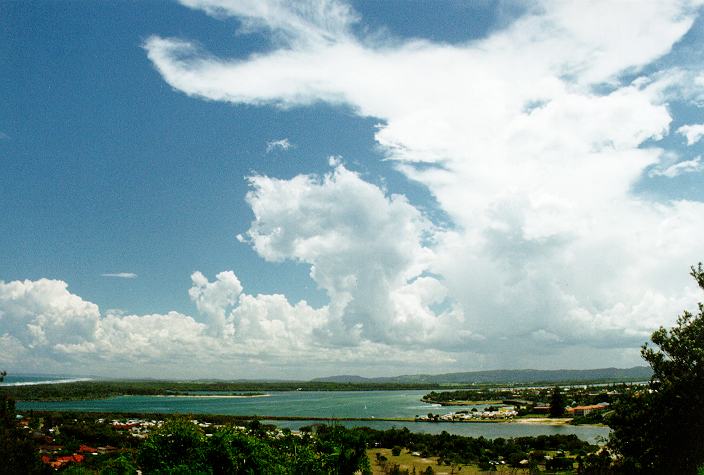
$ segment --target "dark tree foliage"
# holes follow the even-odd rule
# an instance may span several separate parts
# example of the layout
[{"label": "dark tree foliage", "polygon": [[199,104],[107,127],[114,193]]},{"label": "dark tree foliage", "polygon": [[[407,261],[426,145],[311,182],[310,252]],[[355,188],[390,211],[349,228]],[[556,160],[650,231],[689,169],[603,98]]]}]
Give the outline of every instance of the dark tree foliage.
[{"label": "dark tree foliage", "polygon": [[489,439],[482,437],[476,438],[450,434],[445,431],[439,434],[431,434],[411,432],[406,428],[379,431],[367,428],[355,429],[365,433],[369,446],[384,448],[403,447],[413,452],[417,451],[424,457],[438,457],[446,461],[451,461],[466,464],[475,463],[484,459],[491,460],[497,460],[501,458],[515,461],[516,467],[520,467],[519,462],[528,457],[528,453],[532,451],[548,451],[565,450],[575,453],[579,451],[591,452],[598,449],[574,435],[544,435],[533,437],[521,437],[506,439],[501,438]]},{"label": "dark tree foliage", "polygon": [[371,474],[371,467],[366,454],[367,439],[364,433],[359,431],[351,430],[338,426],[321,426],[317,433],[318,449],[323,455],[324,467],[328,473],[338,475],[351,475],[359,471],[363,474]]},{"label": "dark tree foliage", "polygon": [[15,402],[10,398],[0,395],[0,474],[27,474],[44,473],[44,468],[39,460],[36,446],[26,431],[19,428],[16,423]]},{"label": "dark tree foliage", "polygon": [[[696,316],[687,311],[678,317],[676,325],[670,329],[660,328],[651,335],[652,345],[646,343],[641,350],[642,357],[652,366],[654,374],[647,388],[633,391],[614,404],[614,413],[608,421],[613,430],[608,444],[621,458],[622,471],[629,473],[664,473],[695,474],[704,463],[704,374],[704,305],[699,302]],[[692,267],[691,274],[704,291],[704,270],[701,263],[696,267]]]},{"label": "dark tree foliage", "polygon": [[140,448],[138,456],[139,465],[148,473],[207,473],[205,461],[205,436],[197,426],[189,421],[176,419],[166,423],[160,428],[152,433],[144,442]]},{"label": "dark tree foliage", "polygon": [[283,474],[290,473],[287,466],[286,457],[281,454],[265,439],[249,435],[233,429],[225,429],[217,431],[208,442],[206,447],[205,458],[207,464],[214,474],[256,474],[260,473]]},{"label": "dark tree foliage", "polygon": [[560,417],[564,415],[565,411],[565,402],[561,392],[559,386],[555,386],[552,393],[551,397],[550,408],[550,417]]},{"label": "dark tree foliage", "polygon": [[123,454],[105,461],[99,466],[99,473],[102,475],[131,475],[137,473],[137,468],[133,460],[127,455]]},{"label": "dark tree foliage", "polygon": [[546,470],[551,471],[561,471],[572,470],[573,466],[573,459],[566,457],[553,457],[546,460]]},{"label": "dark tree foliage", "polygon": [[479,401],[509,399],[515,396],[513,390],[499,389],[473,389],[471,390],[465,390],[443,391],[439,392],[433,391],[423,396],[423,400],[427,402],[439,402],[462,401]]},{"label": "dark tree foliage", "polygon": [[293,436],[289,430],[275,436],[268,433],[262,424],[251,424],[247,431],[228,427],[221,428],[209,436],[205,435],[198,426],[187,420],[172,420],[151,434],[140,447],[138,454],[139,465],[146,474],[186,473],[191,474],[248,474],[292,475],[297,474],[320,475],[335,474],[339,475],[366,474],[371,473],[366,451],[366,440],[363,433],[339,427],[323,427],[314,439],[308,434],[301,437]]}]

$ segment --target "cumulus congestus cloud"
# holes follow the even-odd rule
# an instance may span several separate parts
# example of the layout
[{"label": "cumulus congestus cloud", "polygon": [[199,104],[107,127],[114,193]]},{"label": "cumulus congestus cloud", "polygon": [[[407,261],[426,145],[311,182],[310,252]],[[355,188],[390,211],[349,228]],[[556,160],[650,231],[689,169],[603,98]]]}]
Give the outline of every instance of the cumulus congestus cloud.
[{"label": "cumulus congestus cloud", "polygon": [[[704,204],[697,201],[657,201],[633,194],[632,188],[653,167],[666,177],[701,170],[697,158],[674,165],[659,141],[670,133],[669,99],[702,97],[701,65],[654,66],[691,28],[700,8],[699,2],[651,2],[634,9],[625,4],[540,2],[505,28],[479,40],[454,45],[418,40],[388,42],[353,35],[351,25],[363,20],[343,2],[305,2],[293,10],[279,2],[245,13],[240,3],[215,0],[183,3],[190,7],[233,17],[277,40],[281,48],[232,62],[197,51],[189,39],[150,37],[144,48],[165,81],[186,94],[239,104],[305,107],[318,101],[349,105],[357,114],[382,120],[375,138],[385,153],[409,179],[425,184],[452,221],[453,231],[433,230],[433,244],[419,245],[418,234],[431,225],[419,214],[404,222],[390,222],[369,248],[341,241],[336,232],[347,211],[329,203],[338,197],[307,193],[295,209],[266,201],[265,195],[289,197],[311,185],[306,177],[285,181],[256,176],[249,200],[258,219],[248,233],[253,247],[265,260],[292,259],[311,264],[311,276],[330,296],[330,319],[360,337],[381,339],[401,320],[413,334],[432,335],[445,318],[465,336],[465,348],[506,350],[503,364],[518,364],[521,347],[542,344],[558,354],[568,345],[583,346],[587,355],[590,347],[632,352],[654,327],[669,322],[680,308],[695,301],[684,270],[704,254],[704,242],[693,238],[704,231]],[[428,285],[454,302],[450,315],[433,315],[422,302],[403,318],[398,308],[423,293],[424,283],[411,269],[426,269],[443,279]],[[679,129],[693,144],[698,129]],[[341,170],[331,180],[343,181],[346,171]],[[390,206],[403,214],[401,202]]]},{"label": "cumulus congestus cloud", "polygon": [[333,160],[333,171],[322,177],[301,175],[287,181],[258,175],[250,178],[252,190],[246,197],[256,217],[247,234],[250,243],[261,257],[268,261],[293,260],[310,265],[310,276],[329,296],[328,324],[318,329],[317,337],[344,345],[356,344],[364,340],[393,344],[441,342],[444,338],[446,346],[458,343],[457,337],[471,335],[469,330],[450,326],[462,324],[462,310],[453,304],[443,312],[434,312],[430,307],[447,301],[447,290],[439,280],[426,274],[435,258],[429,243],[435,241],[438,230],[401,195],[387,196],[380,188],[363,180],[359,176]]},{"label": "cumulus congestus cloud", "polygon": [[[183,5],[218,18],[235,17],[243,32],[262,35],[272,47],[238,59],[220,58],[199,46],[198,38],[148,37],[144,51],[166,83],[190,97],[258,107],[301,108],[323,102],[378,121],[375,137],[379,151],[408,179],[426,186],[450,223],[438,224],[402,195],[393,195],[334,160],[328,173],[289,177],[249,176],[250,191],[246,198],[255,218],[240,236],[266,264],[288,260],[308,266],[310,278],[328,297],[320,308],[276,294],[248,295],[234,272],[222,272],[212,280],[196,271],[189,294],[198,314],[130,315],[100,314],[97,307],[68,292],[65,282],[46,281],[57,304],[36,293],[16,290],[41,282],[8,282],[0,296],[0,333],[3,346],[40,352],[46,359],[64,350],[72,359],[100,355],[122,361],[138,358],[155,363],[193,353],[204,366],[233,365],[244,371],[276,364],[324,371],[343,361],[351,368],[383,362],[388,372],[409,362],[446,368],[613,365],[638,364],[638,346],[656,326],[671,324],[678,312],[697,301],[685,270],[704,255],[704,203],[691,199],[661,199],[633,191],[645,180],[671,180],[703,173],[699,152],[681,156],[668,149],[674,129],[693,151],[700,143],[702,124],[676,125],[671,101],[683,101],[696,108],[704,96],[703,65],[678,62],[675,52],[700,14],[701,2],[593,3],[535,2],[518,18],[480,39],[454,44],[389,37],[364,29],[364,19],[346,3],[335,1],[280,2],[276,1],[181,0]],[[52,336],[75,326],[67,340]]]}]

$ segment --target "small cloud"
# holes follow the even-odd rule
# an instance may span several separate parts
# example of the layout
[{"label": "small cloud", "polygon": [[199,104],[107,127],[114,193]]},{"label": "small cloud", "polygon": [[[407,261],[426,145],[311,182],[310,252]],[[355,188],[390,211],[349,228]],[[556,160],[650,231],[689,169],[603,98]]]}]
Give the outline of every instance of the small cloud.
[{"label": "small cloud", "polygon": [[696,143],[704,136],[704,123],[700,124],[696,124],[684,125],[677,129],[677,133],[686,137],[688,146],[694,145]]},{"label": "small cloud", "polygon": [[267,142],[266,147],[266,153],[270,153],[278,149],[284,151],[286,151],[293,147],[293,144],[286,138],[282,138],[284,139],[275,140]]},{"label": "small cloud", "polygon": [[671,178],[687,173],[698,172],[704,170],[704,164],[701,160],[701,155],[691,160],[683,161],[674,164],[664,169],[652,169],[649,174],[650,177],[659,176],[663,176]]},{"label": "small cloud", "polygon": [[332,155],[328,157],[328,163],[330,167],[337,167],[343,164],[343,157],[340,155]]},{"label": "small cloud", "polygon": [[121,278],[126,279],[133,279],[138,277],[137,274],[133,273],[123,272],[119,272],[121,273],[104,273],[100,275],[103,277]]},{"label": "small cloud", "polygon": [[127,315],[127,311],[123,309],[117,308],[110,308],[105,311],[105,315],[113,315],[111,316],[121,317]]},{"label": "small cloud", "polygon": [[7,134],[1,131],[0,132],[0,140],[8,140],[11,138]]},{"label": "small cloud", "polygon": [[563,341],[560,337],[554,333],[547,331],[543,329],[540,329],[532,332],[531,333],[532,338],[536,340],[546,342],[546,343],[551,342],[555,343]]}]

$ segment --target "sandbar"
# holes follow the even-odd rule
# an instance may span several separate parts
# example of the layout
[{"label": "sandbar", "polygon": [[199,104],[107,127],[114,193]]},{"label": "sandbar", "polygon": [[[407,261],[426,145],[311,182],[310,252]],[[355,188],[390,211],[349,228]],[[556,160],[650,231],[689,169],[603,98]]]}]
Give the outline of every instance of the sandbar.
[{"label": "sandbar", "polygon": [[542,425],[566,425],[573,419],[569,418],[550,418],[544,417],[536,418],[532,417],[530,418],[516,418],[511,420],[511,423],[527,424]]},{"label": "sandbar", "polygon": [[190,398],[249,398],[270,397],[270,394],[264,394],[242,395],[218,395],[214,394],[204,395],[195,395],[187,394],[183,395],[177,394],[169,394],[167,395],[155,395],[155,397],[167,397]]}]

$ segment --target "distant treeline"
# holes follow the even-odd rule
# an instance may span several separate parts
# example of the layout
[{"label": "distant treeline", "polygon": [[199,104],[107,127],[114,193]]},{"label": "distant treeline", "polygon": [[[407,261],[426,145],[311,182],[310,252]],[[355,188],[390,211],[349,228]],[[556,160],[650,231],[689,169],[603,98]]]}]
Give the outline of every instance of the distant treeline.
[{"label": "distant treeline", "polygon": [[439,384],[443,385],[454,384],[509,384],[513,385],[526,384],[590,384],[608,382],[619,382],[648,381],[652,375],[652,370],[646,366],[639,366],[630,368],[606,368],[582,370],[535,370],[531,369],[511,370],[493,370],[439,374],[424,374],[369,378],[352,375],[340,375],[316,379],[312,381],[329,382],[382,383],[417,384]]},{"label": "distant treeline", "polygon": [[[535,404],[540,403],[546,404],[550,399],[552,388],[548,387],[541,388],[485,389],[456,390],[452,391],[432,391],[422,397],[422,401],[429,403],[437,403],[446,404],[456,402],[498,401],[521,400]],[[624,383],[605,386],[579,386],[562,388],[562,393],[566,404],[576,404],[583,405],[596,404],[604,402],[612,402],[618,395],[627,391],[630,386]]]},{"label": "distant treeline", "polygon": [[478,389],[476,390],[467,390],[443,391],[439,392],[433,391],[423,396],[422,400],[429,403],[439,403],[463,401],[498,401],[515,398],[515,391],[507,390]]},{"label": "distant treeline", "polygon": [[0,386],[0,395],[8,395],[19,401],[52,401],[101,399],[123,395],[172,395],[208,391],[235,393],[240,393],[244,391],[263,392],[300,390],[307,391],[342,391],[436,389],[440,386],[436,384],[358,383],[309,382],[249,382],[210,382],[204,381],[186,382],[164,381],[83,381],[71,383],[16,386]]}]

